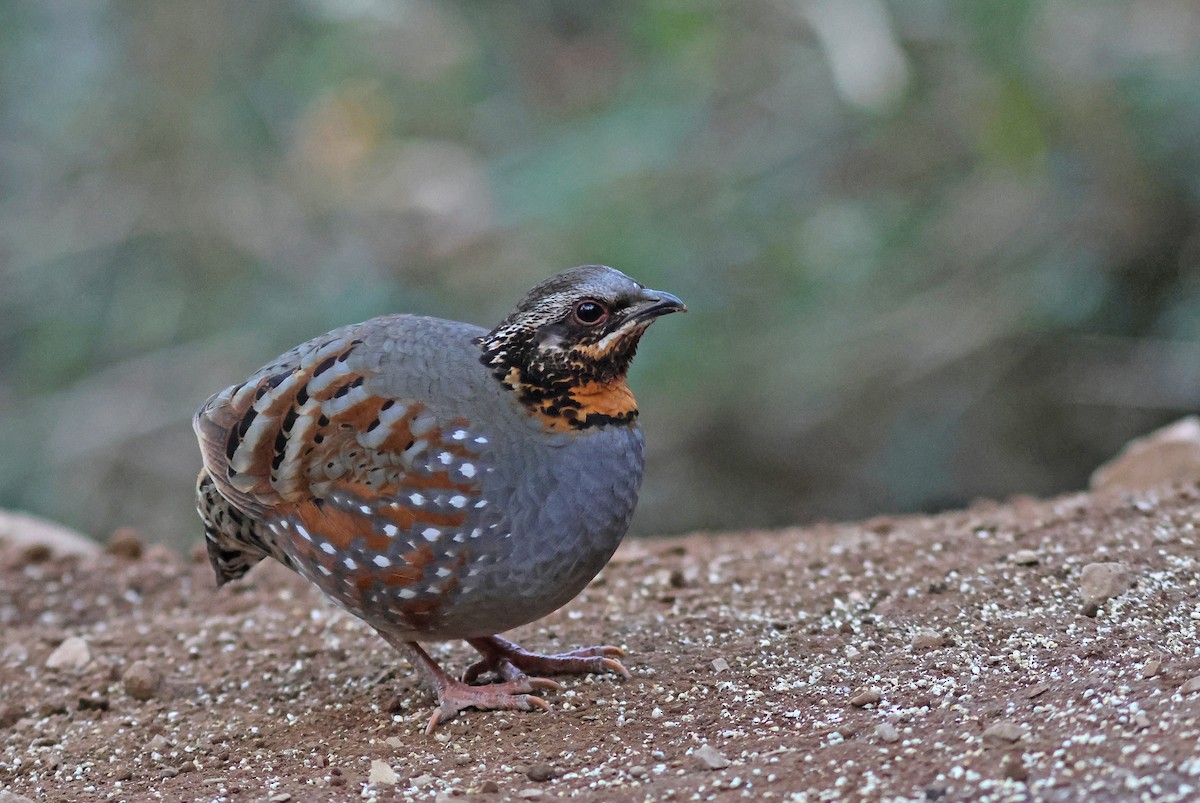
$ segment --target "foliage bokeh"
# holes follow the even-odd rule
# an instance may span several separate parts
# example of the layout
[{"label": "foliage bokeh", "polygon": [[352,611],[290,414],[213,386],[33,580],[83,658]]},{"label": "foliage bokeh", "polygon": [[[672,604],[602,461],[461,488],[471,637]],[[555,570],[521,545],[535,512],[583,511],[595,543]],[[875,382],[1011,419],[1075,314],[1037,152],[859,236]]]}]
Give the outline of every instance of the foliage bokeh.
[{"label": "foliage bokeh", "polygon": [[738,0],[484,3],[423,0],[308,0],[218,3],[14,0],[0,6],[0,506],[36,511],[102,537],[115,526],[136,525],[156,541],[194,542],[191,486],[198,463],[188,417],[199,401],[302,339],[382,312],[409,311],[493,323],[532,282],[570,264],[606,262],[687,299],[692,313],[656,324],[632,372],[649,440],[649,467],[636,532],[741,527],[944,507],[977,497],[1073,489],[1126,438],[1194,409],[1200,392],[1200,11],[1191,2],[1056,0]]}]

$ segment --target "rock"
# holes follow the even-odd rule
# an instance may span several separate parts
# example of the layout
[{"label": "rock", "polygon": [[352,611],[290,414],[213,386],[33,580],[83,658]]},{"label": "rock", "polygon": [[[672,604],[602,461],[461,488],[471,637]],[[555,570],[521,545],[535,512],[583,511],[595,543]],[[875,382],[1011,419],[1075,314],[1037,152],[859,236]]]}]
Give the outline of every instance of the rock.
[{"label": "rock", "polygon": [[1028,769],[1024,764],[1019,756],[1009,756],[1004,762],[1002,766],[1002,772],[1005,777],[1011,780],[1022,782],[1027,781],[1029,776]]},{"label": "rock", "polygon": [[889,723],[885,722],[877,725],[875,729],[875,735],[882,741],[888,743],[893,743],[899,741],[900,737],[900,733],[896,727]]},{"label": "rock", "polygon": [[1152,658],[1146,662],[1141,671],[1141,677],[1145,679],[1151,678],[1157,675],[1161,670],[1162,663],[1160,659],[1156,658]]},{"label": "rock", "polygon": [[163,754],[171,747],[171,743],[166,737],[161,734],[155,734],[146,745],[145,749],[150,752]]},{"label": "rock", "polygon": [[0,541],[20,546],[41,545],[47,548],[54,554],[86,557],[97,554],[99,550],[98,545],[80,533],[45,519],[27,514],[4,510],[0,510]]},{"label": "rock", "polygon": [[422,789],[434,785],[436,782],[436,778],[428,773],[410,779],[410,785],[418,789]]},{"label": "rock", "polygon": [[24,545],[21,549],[18,556],[18,562],[20,566],[31,565],[35,565],[47,562],[53,557],[53,552],[48,544],[38,542]]},{"label": "rock", "polygon": [[702,769],[713,770],[724,769],[730,765],[729,760],[722,754],[710,745],[706,744],[693,751],[692,757],[697,766]]},{"label": "rock", "polygon": [[540,790],[531,788],[529,789],[525,789],[518,793],[518,797],[522,799],[538,799],[544,796],[543,792]]},{"label": "rock", "polygon": [[868,705],[877,703],[881,701],[882,695],[879,689],[871,687],[858,690],[848,701],[851,706],[860,708]]},{"label": "rock", "polygon": [[1192,694],[1200,690],[1200,677],[1193,677],[1182,684],[1177,691],[1182,695]]},{"label": "rock", "polygon": [[1200,417],[1188,416],[1172,424],[1129,442],[1115,457],[1095,470],[1090,479],[1089,486],[1093,491],[1119,491],[1130,492],[1145,491],[1177,484],[1200,482]]},{"label": "rock", "polygon": [[990,726],[983,732],[982,737],[985,742],[1013,743],[1021,739],[1024,734],[1024,729],[1016,723],[1009,721],[999,721]]},{"label": "rock", "polygon": [[106,696],[93,694],[96,696],[80,696],[77,702],[79,711],[87,711],[91,710],[100,711],[108,711],[110,707],[110,701]]},{"label": "rock", "polygon": [[1096,609],[1106,601],[1125,592],[1133,585],[1133,573],[1127,564],[1116,562],[1091,563],[1083,568],[1080,577],[1080,590],[1085,614],[1094,616]]},{"label": "rock", "polygon": [[105,549],[109,554],[130,560],[137,560],[142,556],[144,545],[139,533],[132,528],[125,527],[117,529],[113,532]]},{"label": "rock", "polygon": [[144,660],[140,660],[133,663],[124,673],[122,679],[125,691],[131,697],[140,701],[145,701],[154,697],[161,683],[162,678],[155,666]]},{"label": "rock", "polygon": [[480,785],[480,792],[483,794],[494,794],[499,792],[499,786],[495,781],[487,780]]},{"label": "rock", "polygon": [[1034,565],[1039,564],[1040,558],[1034,550],[1025,549],[1014,552],[1009,558],[1009,560],[1012,564],[1025,566]]},{"label": "rock", "polygon": [[937,649],[945,645],[945,638],[940,634],[932,630],[920,630],[913,638],[911,644],[914,649],[919,650]]},{"label": "rock", "polygon": [[387,762],[377,759],[371,761],[368,779],[368,784],[380,784],[393,785],[397,784],[399,779],[397,775]]},{"label": "rock", "polygon": [[16,705],[10,704],[0,706],[0,729],[8,728],[16,723],[25,716],[25,709]]},{"label": "rock", "polygon": [[69,637],[62,642],[50,655],[47,659],[45,666],[50,669],[62,669],[68,671],[78,672],[83,670],[91,660],[90,650],[85,640],[79,637]]},{"label": "rock", "polygon": [[726,659],[722,657],[718,657],[711,662],[711,664],[713,671],[718,673],[729,670],[730,666]]},{"label": "rock", "polygon": [[35,803],[30,798],[5,790],[0,790],[0,803]]},{"label": "rock", "polygon": [[526,774],[529,779],[536,782],[542,782],[550,780],[558,775],[557,771],[550,765],[545,763],[536,763],[528,768]]}]

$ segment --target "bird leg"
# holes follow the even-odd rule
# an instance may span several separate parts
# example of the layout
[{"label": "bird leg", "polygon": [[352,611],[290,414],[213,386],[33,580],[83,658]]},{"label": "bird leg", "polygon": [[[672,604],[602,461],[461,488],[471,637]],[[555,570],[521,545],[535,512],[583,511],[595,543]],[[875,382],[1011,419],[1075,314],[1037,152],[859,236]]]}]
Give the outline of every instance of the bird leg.
[{"label": "bird leg", "polygon": [[436,692],[438,704],[426,727],[425,734],[431,735],[438,725],[453,718],[464,709],[532,711],[536,709],[547,711],[551,706],[533,693],[539,690],[560,690],[561,685],[551,680],[524,676],[499,683],[482,686],[470,686],[449,676],[417,642],[392,641],[388,642],[406,652]]},{"label": "bird leg", "polygon": [[469,684],[484,672],[493,671],[506,682],[513,682],[531,675],[550,674],[561,674],[614,673],[627,680],[631,678],[631,673],[616,658],[626,655],[625,651],[615,646],[594,646],[554,655],[543,655],[526,651],[518,645],[498,636],[488,636],[466,640],[484,657],[467,669],[462,679]]}]

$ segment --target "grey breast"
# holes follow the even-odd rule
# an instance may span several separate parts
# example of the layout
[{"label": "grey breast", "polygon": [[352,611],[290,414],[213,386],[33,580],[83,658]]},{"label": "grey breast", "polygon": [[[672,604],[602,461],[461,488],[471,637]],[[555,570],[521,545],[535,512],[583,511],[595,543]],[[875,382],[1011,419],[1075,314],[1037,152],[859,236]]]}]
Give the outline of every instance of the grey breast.
[{"label": "grey breast", "polygon": [[[563,433],[547,432],[483,366],[473,340],[485,331],[467,324],[401,315],[380,318],[330,334],[364,341],[349,357],[346,369],[367,371],[366,390],[379,396],[422,405],[446,434],[458,431],[452,422],[466,422],[477,491],[462,507],[467,519],[451,541],[434,544],[438,560],[453,566],[453,583],[436,584],[432,566],[428,585],[370,596],[368,604],[346,605],[375,626],[409,638],[456,638],[497,633],[540,618],[573,598],[603,568],[627,530],[642,477],[642,435],[635,425]],[[416,627],[396,612],[413,601],[437,597],[436,612]],[[409,543],[423,546],[420,530],[397,535],[396,562]],[[314,572],[303,572],[337,599],[336,588]],[[431,446],[424,458],[429,468],[437,468],[438,447]],[[396,497],[407,505],[409,495],[402,485]],[[370,563],[370,556],[359,554],[355,563]]]}]

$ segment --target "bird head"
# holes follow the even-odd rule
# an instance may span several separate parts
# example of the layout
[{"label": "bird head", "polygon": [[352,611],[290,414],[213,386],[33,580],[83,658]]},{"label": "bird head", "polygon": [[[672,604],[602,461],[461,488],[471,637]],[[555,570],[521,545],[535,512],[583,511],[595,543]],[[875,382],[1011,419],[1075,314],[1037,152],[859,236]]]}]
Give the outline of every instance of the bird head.
[{"label": "bird head", "polygon": [[606,266],[590,265],[573,268],[555,275],[533,287],[504,320],[479,341],[483,351],[482,362],[550,428],[584,428],[600,424],[632,421],[636,416],[636,404],[623,381],[642,335],[656,318],[674,312],[687,311],[683,302],[673,294],[649,289],[619,271]]}]

